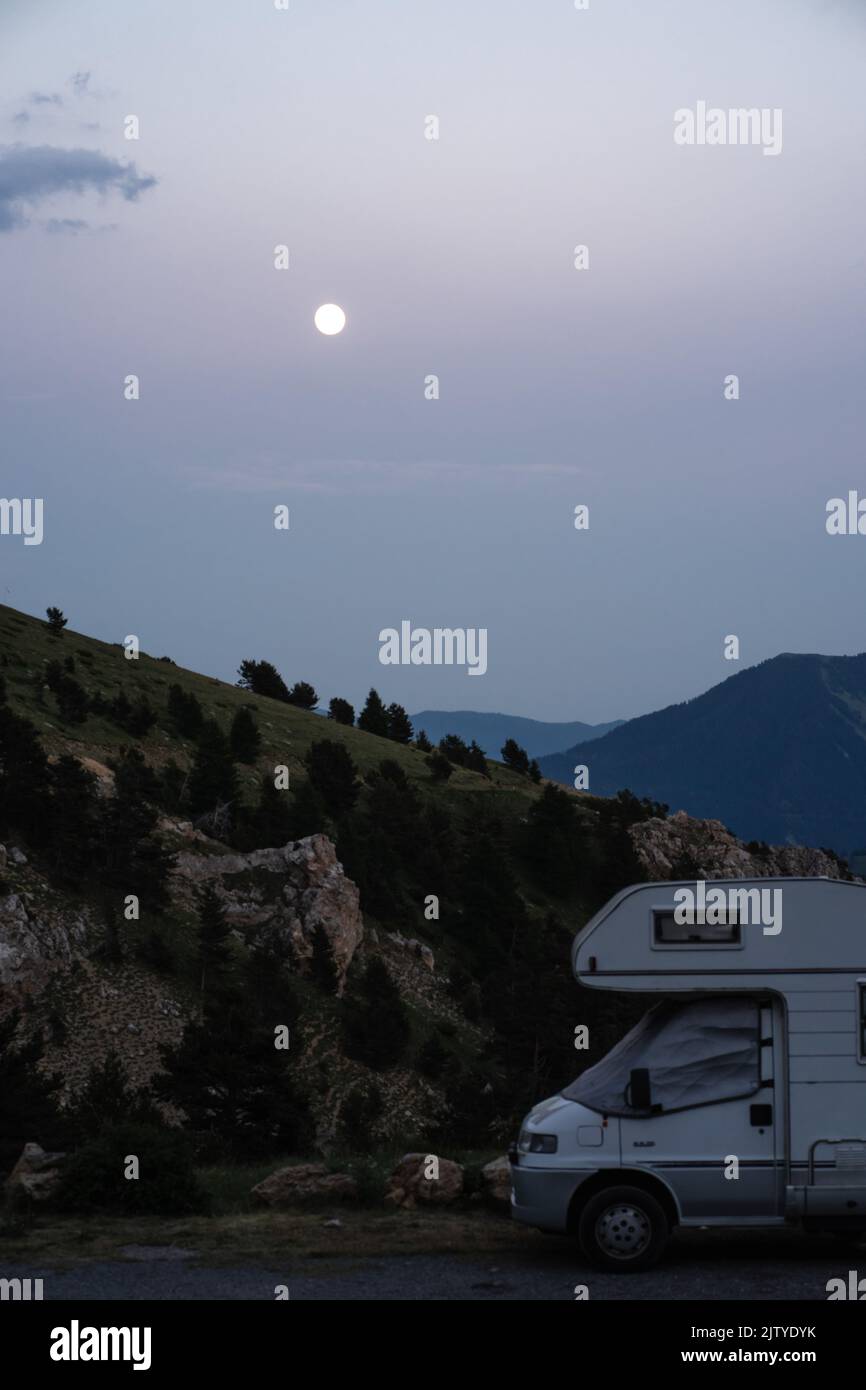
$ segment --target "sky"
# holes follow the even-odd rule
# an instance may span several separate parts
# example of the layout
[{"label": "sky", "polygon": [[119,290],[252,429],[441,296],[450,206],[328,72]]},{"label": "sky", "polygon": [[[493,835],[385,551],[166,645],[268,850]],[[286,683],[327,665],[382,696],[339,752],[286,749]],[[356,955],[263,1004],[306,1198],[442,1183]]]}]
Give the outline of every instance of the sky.
[{"label": "sky", "polygon": [[[58,604],[74,629],[114,642],[136,633],[144,651],[232,681],[241,658],[270,659],[285,676],[361,704],[370,685],[409,710],[473,708],[555,720],[625,719],[696,695],[742,668],[784,651],[844,654],[866,650],[862,613],[866,536],[828,536],[827,500],[865,489],[866,3],[838,0],[594,0],[582,11],[570,0],[290,0],[285,11],[269,0],[1,0],[0,26],[0,495],[44,499],[43,544],[0,534],[0,601],[36,615]],[[415,627],[487,629],[486,674],[454,666],[382,666],[379,633],[408,619]],[[698,106],[781,110],[782,149],[768,156],[759,144],[677,145],[674,112]],[[319,335],[312,315],[328,301],[346,310],[343,334]],[[739,662],[723,656],[729,634],[740,638]],[[575,506],[589,507],[589,529],[574,529]],[[277,505],[289,507],[289,530],[274,529]],[[139,400],[125,399],[127,376],[139,377]],[[575,246],[588,247],[589,268],[575,269]],[[274,268],[278,245],[289,247],[289,269]],[[428,376],[439,377],[439,399],[424,398]],[[729,375],[739,377],[739,399],[724,396]]]}]

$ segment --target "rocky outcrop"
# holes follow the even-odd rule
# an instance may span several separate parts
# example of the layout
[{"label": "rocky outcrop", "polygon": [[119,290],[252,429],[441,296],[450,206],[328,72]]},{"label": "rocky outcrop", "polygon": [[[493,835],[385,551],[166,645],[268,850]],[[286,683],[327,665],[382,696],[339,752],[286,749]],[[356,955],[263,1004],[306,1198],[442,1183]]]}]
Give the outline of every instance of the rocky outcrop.
[{"label": "rocky outcrop", "polygon": [[61,1165],[65,1155],[61,1153],[48,1153],[36,1142],[27,1142],[15,1166],[6,1181],[6,1189],[11,1194],[18,1194],[22,1193],[32,1200],[38,1202],[46,1201],[52,1196],[58,1185],[61,1175]]},{"label": "rocky outcrop", "polygon": [[[463,1170],[460,1164],[447,1159],[419,1153],[411,1153],[403,1156],[391,1174],[385,1196],[386,1205],[411,1209],[418,1204],[447,1205],[457,1200],[463,1192]],[[428,1172],[435,1173],[438,1167],[438,1176],[427,1176]]]},{"label": "rocky outcrop", "polygon": [[692,818],[682,810],[665,819],[653,818],[633,825],[630,830],[633,845],[650,881],[693,878],[716,879],[782,876],[840,878],[839,863],[823,851],[804,847],[780,846],[763,846],[757,851],[752,851],[719,821]]},{"label": "rocky outcrop", "polygon": [[196,888],[210,883],[224,902],[228,923],[245,933],[266,924],[271,937],[287,939],[300,959],[311,957],[313,933],[319,926],[325,931],[336,962],[340,993],[352,958],[363,939],[364,929],[357,886],[345,876],[332,842],[325,835],[317,834],[279,848],[257,850],[246,854],[236,853],[206,855],[182,852],[176,856],[172,890],[175,900],[193,908]]},{"label": "rocky outcrop", "polygon": [[254,1187],[251,1194],[256,1200],[270,1207],[278,1207],[325,1201],[343,1201],[357,1199],[358,1189],[354,1179],[349,1174],[329,1172],[323,1164],[300,1164],[279,1169]]},{"label": "rocky outcrop", "polygon": [[85,952],[90,933],[90,915],[86,910],[76,911],[52,906],[37,900],[34,893],[23,890],[0,896],[0,986],[6,988],[19,987],[28,989],[41,983],[52,970],[60,965],[69,965]]},{"label": "rocky outcrop", "polygon": [[510,1165],[506,1155],[493,1160],[484,1166],[481,1171],[482,1187],[482,1196],[494,1205],[500,1207],[509,1207],[511,1199],[511,1184]]}]

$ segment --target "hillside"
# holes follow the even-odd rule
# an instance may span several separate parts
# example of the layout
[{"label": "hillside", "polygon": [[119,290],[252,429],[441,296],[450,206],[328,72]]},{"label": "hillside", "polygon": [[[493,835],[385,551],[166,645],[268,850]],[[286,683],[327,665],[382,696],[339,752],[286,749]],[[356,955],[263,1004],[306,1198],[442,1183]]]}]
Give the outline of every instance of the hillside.
[{"label": "hillside", "polygon": [[607,796],[624,787],[698,816],[718,818],[742,838],[794,844],[827,845],[848,858],[866,846],[866,655],[843,657],[784,654],[734,675],[695,699],[627,722],[597,741],[580,743],[565,752],[539,760],[544,775],[571,786],[575,765],[588,765],[592,793]]},{"label": "hillside", "polygon": [[575,744],[598,738],[622,724],[622,720],[594,725],[579,721],[563,722],[550,722],[499,713],[488,713],[464,710],[456,711],[424,710],[410,716],[415,730],[424,730],[434,744],[447,734],[456,734],[467,742],[475,740],[488,757],[498,759],[505,741],[511,737],[533,758],[558,752]]},{"label": "hillside", "polygon": [[[394,1149],[503,1146],[532,1102],[573,1080],[575,1008],[602,1055],[640,1005],[575,993],[568,954],[573,933],[618,888],[649,877],[788,872],[837,874],[840,866],[814,850],[749,852],[716,824],[665,815],[652,801],[579,795],[490,763],[477,771],[177,667],[163,658],[125,659],[122,648],[69,631],[55,637],[44,622],[6,608],[0,614],[0,1169],[12,1163],[26,1140],[57,1148],[89,1142],[95,1113],[102,1133],[128,1145],[125,1117],[139,1115],[144,1149],[181,1125],[199,1155],[211,1162]],[[248,763],[231,751],[227,735],[238,710],[248,710],[262,741]],[[197,733],[179,731],[190,713],[176,688],[199,707]],[[290,788],[276,791],[273,772],[289,766]]]}]

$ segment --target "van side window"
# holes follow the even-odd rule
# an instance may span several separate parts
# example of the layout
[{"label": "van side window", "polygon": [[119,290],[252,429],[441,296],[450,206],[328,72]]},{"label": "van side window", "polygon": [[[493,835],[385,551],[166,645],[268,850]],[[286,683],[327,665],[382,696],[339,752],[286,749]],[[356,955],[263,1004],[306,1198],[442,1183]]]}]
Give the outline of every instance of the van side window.
[{"label": "van side window", "polygon": [[859,980],[857,985],[858,995],[858,1061],[866,1061],[866,982]]},{"label": "van side window", "polygon": [[727,920],[719,923],[696,920],[677,922],[674,910],[653,910],[653,939],[655,945],[740,945],[740,923],[732,913],[727,913]]}]

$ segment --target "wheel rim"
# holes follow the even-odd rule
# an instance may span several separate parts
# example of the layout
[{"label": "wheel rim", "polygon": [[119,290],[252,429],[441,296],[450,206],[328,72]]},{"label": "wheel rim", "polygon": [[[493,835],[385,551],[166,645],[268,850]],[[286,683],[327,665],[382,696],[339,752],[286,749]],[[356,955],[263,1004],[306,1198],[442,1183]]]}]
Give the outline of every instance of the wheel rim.
[{"label": "wheel rim", "polygon": [[652,1233],[650,1221],[645,1211],[630,1204],[622,1203],[606,1208],[598,1217],[595,1228],[596,1239],[601,1250],[610,1257],[626,1261],[638,1257],[649,1245]]}]

